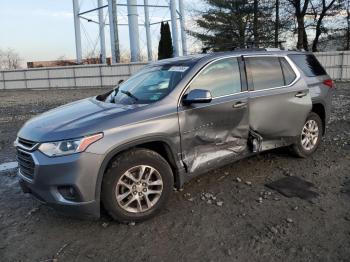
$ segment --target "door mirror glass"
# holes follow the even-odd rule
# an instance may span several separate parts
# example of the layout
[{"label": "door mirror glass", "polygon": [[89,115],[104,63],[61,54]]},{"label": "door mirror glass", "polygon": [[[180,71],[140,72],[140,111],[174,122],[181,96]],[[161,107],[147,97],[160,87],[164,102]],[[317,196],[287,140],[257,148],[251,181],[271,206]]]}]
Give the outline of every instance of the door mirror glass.
[{"label": "door mirror glass", "polygon": [[184,97],[183,102],[184,105],[189,105],[195,103],[210,103],[212,99],[212,96],[210,91],[202,89],[196,89],[192,90]]}]

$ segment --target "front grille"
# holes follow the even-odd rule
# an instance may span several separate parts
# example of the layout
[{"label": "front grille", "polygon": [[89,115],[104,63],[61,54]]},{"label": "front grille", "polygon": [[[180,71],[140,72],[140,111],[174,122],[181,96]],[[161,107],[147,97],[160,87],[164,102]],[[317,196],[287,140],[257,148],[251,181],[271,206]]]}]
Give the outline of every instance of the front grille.
[{"label": "front grille", "polygon": [[34,173],[35,164],[33,159],[31,155],[30,154],[17,149],[17,158],[19,169],[22,175],[23,175],[30,179],[33,179]]},{"label": "front grille", "polygon": [[18,144],[21,145],[25,148],[31,149],[32,148],[37,144],[36,142],[28,140],[18,137]]}]

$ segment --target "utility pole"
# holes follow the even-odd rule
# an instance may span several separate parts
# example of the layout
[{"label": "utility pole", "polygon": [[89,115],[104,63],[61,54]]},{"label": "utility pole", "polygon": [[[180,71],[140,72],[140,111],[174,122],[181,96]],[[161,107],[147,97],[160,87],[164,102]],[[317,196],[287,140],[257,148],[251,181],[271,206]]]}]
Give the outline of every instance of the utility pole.
[{"label": "utility pole", "polygon": [[175,57],[179,56],[178,36],[177,21],[176,1],[177,0],[170,0],[170,12],[171,16],[172,34],[173,45],[174,51],[173,56]]},{"label": "utility pole", "polygon": [[129,29],[130,46],[131,58],[131,62],[135,62],[139,61],[140,58],[139,51],[140,53],[139,42],[138,17],[137,2],[137,1],[138,0],[127,0],[128,19]]},{"label": "utility pole", "polygon": [[187,54],[187,42],[186,38],[185,23],[185,16],[184,9],[183,0],[179,0],[179,4],[180,22],[181,35],[182,45],[183,55],[186,56]]},{"label": "utility pole", "polygon": [[102,6],[103,5],[102,0],[98,0],[98,6],[99,10],[98,11],[99,29],[100,47],[100,55],[101,63],[104,64],[106,63],[106,57],[105,40],[105,34],[104,30],[105,26],[104,19],[104,12]]},{"label": "utility pole", "polygon": [[79,1],[77,0],[72,0],[73,2],[73,8],[74,20],[75,36],[76,52],[76,56],[77,64],[81,64],[82,62],[82,52],[81,37],[80,24],[79,11],[80,13]]},{"label": "utility pole", "polygon": [[144,0],[144,5],[145,21],[146,37],[147,43],[147,47],[148,61],[152,61],[152,46],[150,30],[149,10],[148,4],[148,0]]},{"label": "utility pole", "polygon": [[116,0],[108,0],[109,21],[110,29],[111,52],[111,63],[119,63],[120,61],[119,36],[118,38],[118,23],[116,14],[117,14],[116,4]]}]

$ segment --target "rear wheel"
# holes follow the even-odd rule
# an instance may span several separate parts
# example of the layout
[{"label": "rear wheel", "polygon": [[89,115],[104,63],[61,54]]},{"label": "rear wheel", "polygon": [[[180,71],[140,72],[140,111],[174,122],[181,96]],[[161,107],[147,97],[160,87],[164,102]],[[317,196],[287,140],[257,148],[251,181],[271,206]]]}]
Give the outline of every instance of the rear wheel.
[{"label": "rear wheel", "polygon": [[173,187],[173,176],[172,171],[167,161],[156,152],[146,149],[134,149],[118,156],[105,173],[102,185],[102,201],[108,213],[116,220],[121,222],[140,221],[145,220],[152,217],[158,213],[168,200]]},{"label": "rear wheel", "polygon": [[321,141],[323,132],[323,128],[322,121],[317,113],[311,112],[307,118],[305,123],[298,137],[296,142],[292,146],[292,150],[297,156],[305,158],[315,152]]}]

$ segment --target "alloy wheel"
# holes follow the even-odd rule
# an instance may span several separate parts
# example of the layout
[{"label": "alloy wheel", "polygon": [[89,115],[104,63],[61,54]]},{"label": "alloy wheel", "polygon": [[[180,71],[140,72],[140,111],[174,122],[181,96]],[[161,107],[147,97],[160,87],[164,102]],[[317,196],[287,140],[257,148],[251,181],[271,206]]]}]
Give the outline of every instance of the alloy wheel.
[{"label": "alloy wheel", "polygon": [[301,139],[301,144],[304,149],[308,151],[313,150],[316,145],[318,141],[319,137],[319,130],[318,125],[316,121],[312,119],[309,119],[305,124],[302,130]]},{"label": "alloy wheel", "polygon": [[141,213],[147,211],[153,207],[159,200],[162,193],[163,187],[163,181],[161,176],[159,172],[154,168],[150,166],[146,165],[138,165],[127,170],[120,178],[117,183],[115,192],[118,205],[123,209],[128,212],[135,213]]}]

